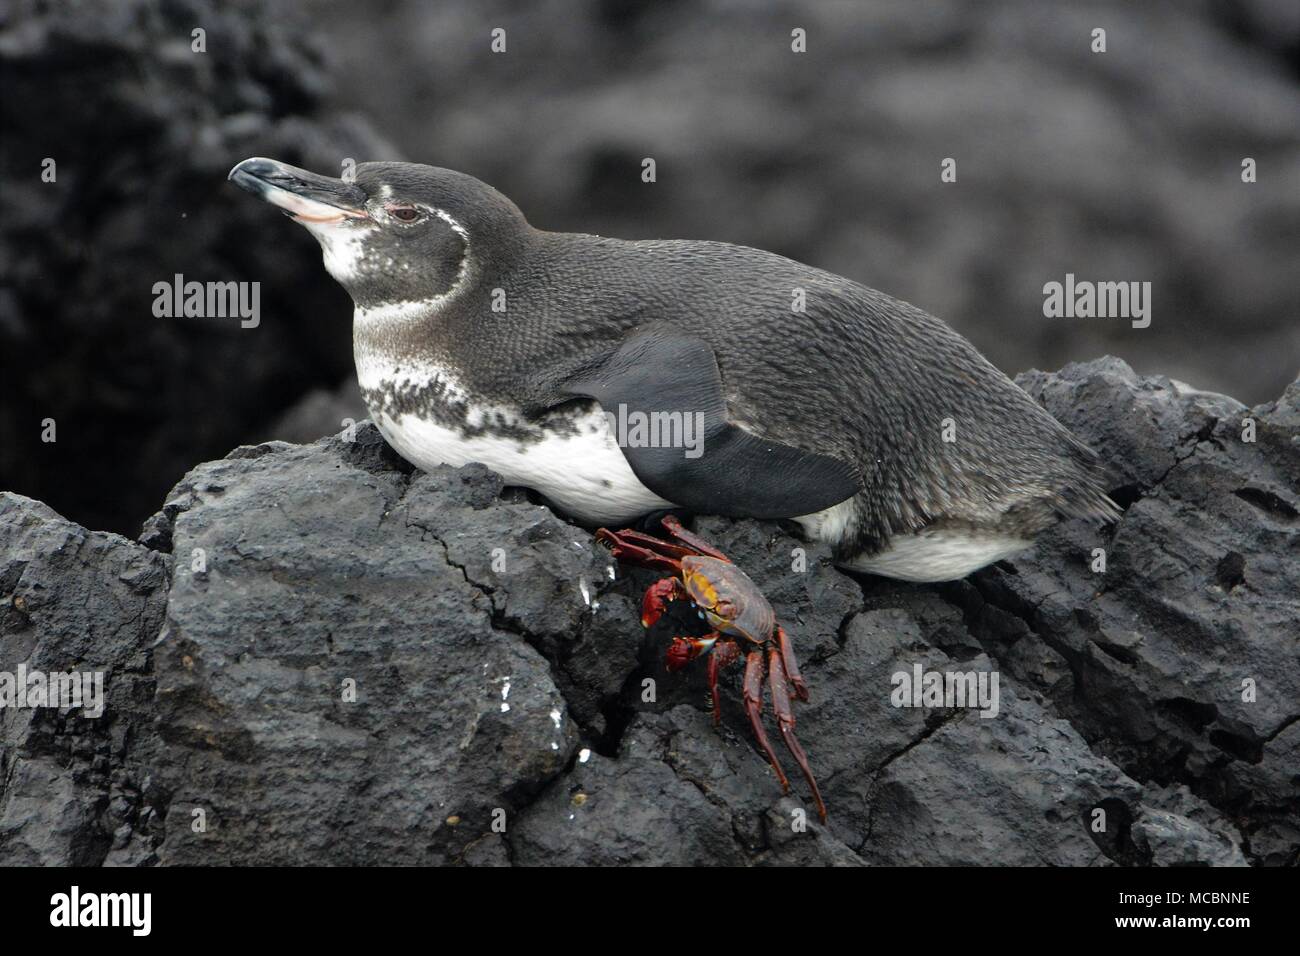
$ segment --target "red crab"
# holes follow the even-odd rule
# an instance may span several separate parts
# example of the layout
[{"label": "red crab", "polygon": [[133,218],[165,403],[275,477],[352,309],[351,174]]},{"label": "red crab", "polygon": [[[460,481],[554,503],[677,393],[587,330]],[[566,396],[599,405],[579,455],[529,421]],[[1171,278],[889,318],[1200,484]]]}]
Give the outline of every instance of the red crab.
[{"label": "red crab", "polygon": [[764,730],[762,719],[763,680],[767,676],[775,715],[784,741],[811,788],[821,820],[826,822],[827,811],[805,754],[794,734],[795,721],[790,698],[790,689],[802,701],[808,701],[807,687],[800,674],[789,637],[776,620],[773,609],[756,584],[721,552],[686,529],[670,514],[662,519],[662,525],[675,541],[668,541],[635,531],[614,532],[601,527],[596,533],[596,539],[608,544],[615,558],[673,574],[652,584],[643,598],[642,623],[648,629],[662,616],[669,602],[687,600],[713,630],[703,637],[674,637],[666,654],[666,667],[671,673],[696,658],[707,654],[707,677],[712,696],[714,723],[719,723],[721,715],[717,683],[720,669],[746,656],[743,684],[744,706],[756,740],[770,762],[784,791],[789,794],[789,783]]}]

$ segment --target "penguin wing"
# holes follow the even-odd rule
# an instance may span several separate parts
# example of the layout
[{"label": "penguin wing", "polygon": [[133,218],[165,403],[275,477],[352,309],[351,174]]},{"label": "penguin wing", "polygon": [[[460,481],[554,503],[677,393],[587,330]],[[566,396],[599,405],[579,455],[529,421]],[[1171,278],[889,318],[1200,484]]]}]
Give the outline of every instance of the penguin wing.
[{"label": "penguin wing", "polygon": [[761,518],[786,518],[818,512],[851,497],[862,488],[862,478],[853,463],[761,438],[728,421],[719,368],[711,346],[668,326],[655,325],[632,332],[604,361],[575,372],[559,388],[564,394],[596,399],[609,417],[619,446],[637,478],[655,494],[698,513]]}]

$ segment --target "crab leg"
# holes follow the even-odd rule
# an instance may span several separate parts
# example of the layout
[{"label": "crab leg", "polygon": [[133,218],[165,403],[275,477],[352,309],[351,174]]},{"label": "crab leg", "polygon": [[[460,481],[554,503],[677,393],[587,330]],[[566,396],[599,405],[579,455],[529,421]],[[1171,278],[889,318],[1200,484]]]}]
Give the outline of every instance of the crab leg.
[{"label": "crab leg", "polygon": [[[641,547],[634,544],[626,543],[624,539],[635,532],[616,533],[600,527],[595,534],[596,539],[608,544],[613,555],[618,560],[626,560],[643,566],[677,574],[681,572],[680,561],[656,552],[647,547]],[[658,538],[649,540],[658,542]]]},{"label": "crab leg", "polygon": [[789,782],[766,735],[762,722],[762,705],[763,681],[766,669],[763,650],[755,649],[747,654],[743,685],[743,697],[744,705],[754,736],[770,762],[785,793],[789,794]]},{"label": "crab leg", "polygon": [[619,539],[620,543],[637,545],[644,548],[666,556],[679,558],[688,555],[693,555],[697,553],[695,549],[631,529],[627,529],[619,532],[606,532]]},{"label": "crab leg", "polygon": [[792,644],[787,634],[781,626],[777,625],[775,635],[785,673],[794,689],[795,695],[801,701],[808,701],[809,697],[807,686],[799,671]]},{"label": "crab leg", "polygon": [[770,683],[773,706],[785,744],[797,762],[813,793],[820,818],[824,824],[827,818],[826,808],[806,755],[794,734],[795,720],[787,689],[787,676],[782,663],[782,653],[775,647],[769,647],[768,656]]},{"label": "crab leg", "polygon": [[712,703],[714,725],[719,725],[721,718],[721,709],[718,688],[718,678],[720,670],[739,659],[741,655],[740,650],[735,641],[725,639],[717,642],[707,661],[707,676]]},{"label": "crab leg", "polygon": [[686,544],[690,550],[686,553],[698,553],[731,563],[727,556],[703,539],[686,529],[674,515],[670,514],[664,516],[661,520],[661,524],[670,535]]}]

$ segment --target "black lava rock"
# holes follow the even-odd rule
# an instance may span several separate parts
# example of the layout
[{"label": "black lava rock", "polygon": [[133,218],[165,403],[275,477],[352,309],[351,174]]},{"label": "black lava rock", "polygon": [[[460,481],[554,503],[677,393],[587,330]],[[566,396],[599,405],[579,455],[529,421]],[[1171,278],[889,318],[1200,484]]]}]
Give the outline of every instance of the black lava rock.
[{"label": "black lava rock", "polygon": [[[1066,523],[1028,552],[954,584],[919,586],[843,574],[780,523],[700,518],[695,525],[761,584],[793,638],[813,697],[797,707],[798,729],[831,811],[823,827],[795,767],[787,796],[752,742],[732,669],[721,687],[722,725],[713,727],[701,665],[670,675],[662,667],[665,633],[639,626],[639,597],[653,574],[617,568],[592,537],[479,466],[412,473],[368,424],[307,446],[269,442],[196,467],[175,487],[138,542],[82,529],[28,498],[0,495],[0,671],[103,669],[109,703],[102,718],[49,710],[0,710],[0,863],[181,864],[878,864],[1229,865],[1294,863],[1300,850],[1300,654],[1300,384],[1255,409],[1105,360],[1021,377],[1024,387],[1111,463],[1124,517],[1110,530]],[[920,672],[998,681],[982,707],[900,706],[899,677]]]},{"label": "black lava rock", "polygon": [[[322,272],[319,247],[303,230],[291,228],[225,182],[230,166],[251,155],[269,155],[321,170],[338,170],[344,158],[401,158],[362,117],[328,107],[331,85],[323,44],[310,27],[311,14],[292,5],[201,0],[117,0],[89,5],[17,3],[0,18],[0,123],[4,215],[0,219],[0,373],[7,395],[0,407],[0,487],[36,495],[88,525],[123,532],[133,528],[190,466],[244,441],[288,435],[275,420],[314,390],[332,389],[351,376],[351,302]],[[240,317],[157,317],[154,284],[172,284],[178,274],[186,281],[259,284],[257,325],[244,328]],[[57,442],[42,442],[43,420],[56,422]],[[88,463],[100,471],[100,481],[82,481]],[[193,49],[195,29],[205,30],[203,51]]]}]

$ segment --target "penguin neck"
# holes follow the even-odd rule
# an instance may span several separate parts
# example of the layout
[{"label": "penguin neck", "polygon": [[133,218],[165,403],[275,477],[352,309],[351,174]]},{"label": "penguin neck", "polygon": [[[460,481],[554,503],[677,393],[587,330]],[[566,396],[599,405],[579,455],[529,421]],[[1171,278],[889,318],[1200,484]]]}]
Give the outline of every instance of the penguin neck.
[{"label": "penguin neck", "polygon": [[[492,289],[509,285],[509,273],[527,261],[532,230],[527,229],[511,235],[507,256],[484,255],[466,240],[466,254],[449,289],[430,297],[412,294],[403,299],[376,303],[354,301],[353,330],[354,358],[362,389],[380,387],[385,381],[419,383],[437,379],[460,378],[470,387],[479,376],[473,373],[481,365],[490,363],[483,351],[482,316],[490,310]],[[480,243],[493,251],[508,244],[495,237],[493,242]]]},{"label": "penguin neck", "polygon": [[448,289],[431,294],[413,293],[404,298],[379,301],[354,300],[354,333],[365,329],[380,329],[411,324],[421,325],[435,319],[449,307],[464,297],[479,278],[479,271],[472,251],[467,244],[457,270]]},{"label": "penguin neck", "polygon": [[412,292],[402,298],[373,301],[354,299],[353,327],[354,347],[359,359],[361,351],[409,351],[414,344],[436,335],[437,325],[444,324],[447,312],[461,304],[477,280],[479,271],[472,251],[467,241],[464,255],[450,284],[445,290],[431,294]]},{"label": "penguin neck", "polygon": [[358,305],[354,308],[353,325],[354,359],[359,380],[363,388],[390,377],[399,369],[423,366],[447,358],[448,349],[445,341],[446,311],[454,305],[454,297],[387,303],[369,308]]},{"label": "penguin neck", "polygon": [[[464,241],[464,251],[450,285],[444,290],[431,294],[413,292],[402,298],[380,301],[354,300],[354,337],[374,337],[386,338],[410,327],[425,329],[442,321],[455,309],[464,307],[467,300],[475,298],[479,290],[504,285],[503,276],[526,258],[536,231],[526,225],[503,236],[489,236],[491,252],[485,257],[470,239],[465,229],[456,224],[455,228]],[[344,276],[338,280],[346,283]]]},{"label": "penguin neck", "polygon": [[353,323],[354,337],[387,337],[406,328],[424,328],[437,321],[457,297],[457,290],[454,286],[449,292],[427,298],[393,301],[370,305],[354,304]]}]

